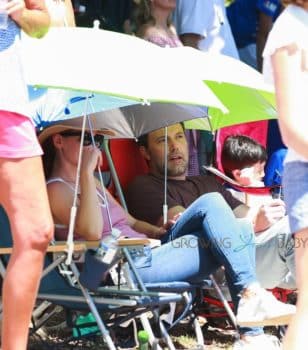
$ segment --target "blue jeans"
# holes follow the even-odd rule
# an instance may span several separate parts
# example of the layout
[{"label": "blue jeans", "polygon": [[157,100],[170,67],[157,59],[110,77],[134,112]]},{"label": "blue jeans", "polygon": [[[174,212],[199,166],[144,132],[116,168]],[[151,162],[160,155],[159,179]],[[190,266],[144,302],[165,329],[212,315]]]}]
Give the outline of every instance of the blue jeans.
[{"label": "blue jeans", "polygon": [[308,226],[308,184],[307,180],[308,174],[308,162],[298,161],[292,161],[285,164],[283,180],[283,184],[284,190],[285,200],[289,217],[291,232],[295,233],[307,228]]},{"label": "blue jeans", "polygon": [[[255,253],[254,234],[250,225],[238,223],[231,209],[221,195],[217,193],[210,193],[201,196],[187,208],[168,232],[161,247],[153,249],[151,258],[143,260],[141,265],[137,260],[138,271],[144,282],[161,282],[184,281],[196,282],[204,280],[220,266],[224,266],[231,295],[236,309],[239,301],[238,294],[251,283],[256,282],[255,267]],[[243,329],[244,333],[257,334],[263,332],[259,327],[252,329]]]}]

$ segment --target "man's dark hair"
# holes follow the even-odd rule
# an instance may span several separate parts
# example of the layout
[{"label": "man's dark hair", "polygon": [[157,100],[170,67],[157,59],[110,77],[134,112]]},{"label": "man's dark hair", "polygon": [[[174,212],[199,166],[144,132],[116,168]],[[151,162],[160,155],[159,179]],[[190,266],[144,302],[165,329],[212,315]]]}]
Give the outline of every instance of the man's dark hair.
[{"label": "man's dark hair", "polygon": [[241,135],[231,135],[225,139],[222,150],[221,157],[221,163],[224,170],[225,174],[233,178],[232,170],[241,169],[252,166],[259,162],[265,162],[267,159],[267,154],[265,149],[262,145],[251,138],[247,136]]},{"label": "man's dark hair", "polygon": [[[142,135],[138,138],[137,142],[139,147],[140,146],[144,146],[146,149],[148,146],[148,137],[149,133]],[[183,122],[179,122],[178,124],[182,125],[183,131],[185,131],[185,127]]]},{"label": "man's dark hair", "polygon": [[138,139],[137,142],[139,147],[140,146],[144,146],[146,149],[148,145],[148,134],[143,134],[145,135],[141,135]]}]

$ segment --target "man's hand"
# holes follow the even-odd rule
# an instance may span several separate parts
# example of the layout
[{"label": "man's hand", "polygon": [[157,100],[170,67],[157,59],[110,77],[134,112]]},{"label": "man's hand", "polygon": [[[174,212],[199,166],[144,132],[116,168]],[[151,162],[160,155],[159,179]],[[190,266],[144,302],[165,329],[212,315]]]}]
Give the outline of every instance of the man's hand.
[{"label": "man's hand", "polygon": [[176,213],[178,214],[174,215],[172,219],[168,219],[168,221],[160,227],[159,227],[157,231],[156,236],[159,237],[163,236],[167,231],[167,230],[171,228],[179,218],[180,217],[182,213]]},{"label": "man's hand", "polygon": [[286,212],[285,208],[285,204],[282,200],[278,199],[275,199],[270,202],[266,204],[261,206],[256,214],[254,222],[254,228],[255,232],[258,232],[263,231],[270,227],[275,223],[285,216]]}]

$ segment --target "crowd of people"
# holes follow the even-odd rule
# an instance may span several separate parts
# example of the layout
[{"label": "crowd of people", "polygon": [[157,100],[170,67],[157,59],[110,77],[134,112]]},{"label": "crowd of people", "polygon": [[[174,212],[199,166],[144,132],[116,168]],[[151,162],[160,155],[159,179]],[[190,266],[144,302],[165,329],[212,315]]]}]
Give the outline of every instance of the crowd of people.
[{"label": "crowd of people", "polygon": [[[234,345],[234,349],[274,349],[275,345],[264,333],[263,326],[290,324],[284,343],[285,350],[305,349],[305,330],[308,325],[308,251],[306,246],[295,242],[306,242],[308,233],[307,142],[307,127],[304,119],[308,84],[308,0],[289,0],[281,2],[277,0],[234,0],[227,3],[223,0],[71,0],[15,0],[7,2],[2,9],[9,19],[0,28],[0,203],[9,217],[14,245],[3,286],[3,316],[1,346],[2,350],[22,350],[27,348],[28,329],[38,287],[46,249],[55,232],[56,239],[66,239],[74,195],[80,142],[83,142],[75,232],[75,239],[95,240],[104,238],[115,227],[128,237],[149,237],[162,241],[160,246],[148,252],[147,264],[135,257],[135,263],[144,282],[163,282],[180,281],[199,282],[223,266],[239,325],[240,338]],[[20,43],[20,32],[39,38],[43,37],[51,26],[92,26],[95,19],[99,19],[101,28],[135,35],[162,47],[190,46],[206,52],[227,55],[240,60],[263,72],[266,80],[275,85],[278,117],[284,143],[288,148],[283,175],[284,201],[280,198],[264,197],[261,202],[222,185],[214,176],[200,174],[200,146],[210,134],[184,130],[183,124],[177,124],[141,136],[138,141],[139,149],[149,168],[148,174],[136,177],[126,190],[127,213],[95,177],[94,172],[101,163],[101,149],[104,133],[98,130],[86,130],[86,137],[82,139],[81,126],[51,126],[43,129],[37,137],[29,110],[29,102],[21,58]],[[250,137],[242,135],[229,135],[222,148],[221,160],[224,172],[242,186],[262,187],[267,157],[266,149]],[[278,301],[267,289],[277,287],[298,290],[298,307]],[[167,182],[167,221],[162,215],[165,202],[164,187]],[[106,207],[107,200],[111,222]],[[198,244],[186,244],[193,241]]]}]

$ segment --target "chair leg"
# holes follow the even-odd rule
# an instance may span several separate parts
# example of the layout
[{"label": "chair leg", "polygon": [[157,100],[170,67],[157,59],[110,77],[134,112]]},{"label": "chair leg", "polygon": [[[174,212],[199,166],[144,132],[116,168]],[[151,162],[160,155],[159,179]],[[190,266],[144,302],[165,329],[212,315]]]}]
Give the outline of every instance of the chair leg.
[{"label": "chair leg", "polygon": [[204,338],[201,326],[200,325],[197,318],[195,316],[195,319],[193,321],[193,326],[196,336],[197,344],[197,348],[200,349],[200,350],[205,348],[204,342]]},{"label": "chair leg", "polygon": [[[140,316],[141,323],[144,329],[148,332],[149,336],[149,340],[150,344],[153,349],[162,350],[158,343],[158,339],[155,336],[152,329],[149,321],[145,313]],[[176,350],[171,338],[168,333],[162,321],[159,319],[159,325],[162,336],[166,344],[170,350]],[[147,290],[145,286],[141,280],[134,266],[128,251],[124,249],[129,265],[135,275],[142,290],[146,292]],[[124,275],[129,287],[134,290],[136,286],[131,277],[128,269],[128,265],[126,263],[123,268]],[[155,309],[153,312],[154,317],[159,318],[158,312]]]},{"label": "chair leg", "polygon": [[[193,310],[192,312],[191,310],[191,317],[193,317],[193,323],[192,325],[194,329],[196,337],[197,345],[198,349],[203,349],[204,345],[204,339],[202,329],[198,321],[197,317],[194,317],[196,316],[192,314]],[[187,292],[186,292],[182,294],[186,303],[189,304],[191,303],[191,298]]]},{"label": "chair leg", "polygon": [[[93,315],[97,323],[97,325],[109,349],[110,350],[117,350],[108,330],[101,318],[97,309],[87,289],[86,289],[78,282],[79,287],[81,291],[84,296],[89,308]],[[76,266],[72,263],[70,264],[71,268],[74,275],[78,277],[79,272]]]},{"label": "chair leg", "polygon": [[149,342],[152,350],[162,350],[162,348],[158,343],[158,339],[154,334],[148,318],[146,314],[145,313],[141,315],[140,314],[140,319],[143,329],[148,333],[149,337]]},{"label": "chair leg", "polygon": [[228,302],[222,292],[215,279],[213,275],[211,273],[210,278],[211,280],[215,289],[218,294],[220,299],[223,304],[225,309],[233,324],[236,330],[238,330],[238,328],[235,315]]}]

